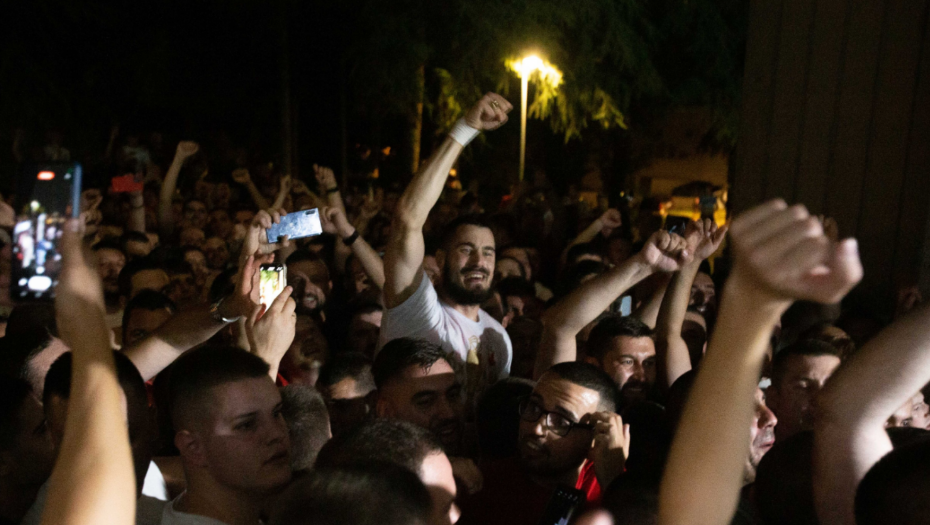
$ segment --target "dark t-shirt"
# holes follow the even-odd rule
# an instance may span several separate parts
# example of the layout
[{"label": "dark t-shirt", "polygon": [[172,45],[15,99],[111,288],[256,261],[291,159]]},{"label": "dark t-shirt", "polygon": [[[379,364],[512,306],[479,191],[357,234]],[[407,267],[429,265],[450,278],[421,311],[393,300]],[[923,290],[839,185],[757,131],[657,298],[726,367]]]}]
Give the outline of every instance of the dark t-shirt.
[{"label": "dark t-shirt", "polygon": [[[463,498],[460,503],[462,515],[458,525],[538,525],[553,494],[554,489],[542,486],[533,481],[523,470],[518,460],[514,458],[484,463],[480,467],[484,478],[483,489],[477,494]],[[585,508],[599,506],[601,497],[601,488],[596,479],[593,463],[586,461],[574,488],[581,490],[586,496]]]}]

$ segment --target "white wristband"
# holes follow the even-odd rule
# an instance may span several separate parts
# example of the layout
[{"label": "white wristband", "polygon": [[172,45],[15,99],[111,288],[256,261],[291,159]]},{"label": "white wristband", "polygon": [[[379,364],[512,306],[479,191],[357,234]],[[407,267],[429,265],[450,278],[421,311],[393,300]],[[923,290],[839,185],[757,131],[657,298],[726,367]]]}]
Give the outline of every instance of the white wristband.
[{"label": "white wristband", "polygon": [[464,118],[460,118],[455,124],[449,133],[450,137],[464,147],[468,145],[479,133],[480,131],[470,126],[466,123]]}]

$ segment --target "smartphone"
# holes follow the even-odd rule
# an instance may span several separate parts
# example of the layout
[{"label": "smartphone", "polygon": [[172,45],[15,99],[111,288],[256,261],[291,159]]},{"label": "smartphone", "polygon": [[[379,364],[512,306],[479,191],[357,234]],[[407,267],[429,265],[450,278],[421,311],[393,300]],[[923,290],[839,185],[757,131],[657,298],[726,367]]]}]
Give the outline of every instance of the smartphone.
[{"label": "smartphone", "polygon": [[283,216],[278,224],[274,224],[266,230],[267,238],[269,243],[277,243],[281,237],[288,236],[290,240],[311,236],[320,235],[322,232],[322,227],[319,215],[319,210],[316,208],[313,209],[300,211],[287,214]]},{"label": "smartphone", "polygon": [[584,493],[580,490],[572,488],[563,488],[561,487],[556,489],[547,505],[543,516],[539,522],[539,525],[564,525],[569,523],[572,517],[580,507],[584,499]]},{"label": "smartphone", "polygon": [[260,268],[260,303],[268,307],[282,292],[286,286],[286,266],[282,264],[263,264]]},{"label": "smartphone", "polygon": [[134,174],[130,173],[122,176],[114,177],[111,181],[111,191],[114,193],[123,193],[138,192],[143,190],[142,174]]},{"label": "smartphone", "polygon": [[687,227],[691,220],[685,217],[675,216],[670,215],[666,217],[665,224],[665,228],[669,233],[673,233],[684,236]]},{"label": "smartphone", "polygon": [[44,300],[53,299],[61,268],[60,240],[64,223],[69,217],[76,218],[80,216],[80,203],[82,168],[79,163],[52,163],[32,166],[21,172],[17,182],[17,214],[12,237],[11,298],[15,300]]}]

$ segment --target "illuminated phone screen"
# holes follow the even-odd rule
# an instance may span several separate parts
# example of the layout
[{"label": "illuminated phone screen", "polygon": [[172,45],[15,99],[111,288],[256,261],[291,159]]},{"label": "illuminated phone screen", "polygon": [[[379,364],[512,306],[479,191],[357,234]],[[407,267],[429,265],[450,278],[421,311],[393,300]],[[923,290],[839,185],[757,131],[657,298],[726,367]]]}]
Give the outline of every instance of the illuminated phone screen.
[{"label": "illuminated phone screen", "polygon": [[261,266],[260,273],[260,302],[267,307],[271,304],[284,289],[286,285],[286,267],[282,264],[267,264]]}]

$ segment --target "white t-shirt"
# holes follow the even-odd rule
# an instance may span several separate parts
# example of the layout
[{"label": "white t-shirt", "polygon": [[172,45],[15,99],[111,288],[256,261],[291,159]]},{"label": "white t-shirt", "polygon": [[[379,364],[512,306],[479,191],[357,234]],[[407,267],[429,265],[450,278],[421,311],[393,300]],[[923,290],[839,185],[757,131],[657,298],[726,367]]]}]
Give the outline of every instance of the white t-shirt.
[{"label": "white t-shirt", "polygon": [[512,345],[509,336],[500,323],[483,310],[479,310],[479,321],[474,321],[441,301],[428,276],[423,272],[420,285],[414,294],[403,303],[384,312],[381,326],[379,347],[394,339],[408,337],[423,339],[439,345],[460,365],[464,364],[469,390],[480,391],[502,378],[509,376],[512,357]]},{"label": "white t-shirt", "polygon": [[[162,523],[163,509],[168,506],[167,502],[143,495],[137,500],[135,525],[158,525]],[[40,489],[32,506],[20,522],[20,525],[38,525],[40,524],[43,511],[47,502],[48,494],[48,481]]]}]

